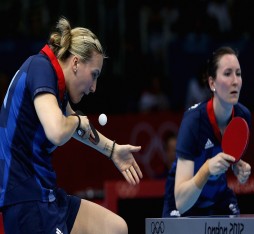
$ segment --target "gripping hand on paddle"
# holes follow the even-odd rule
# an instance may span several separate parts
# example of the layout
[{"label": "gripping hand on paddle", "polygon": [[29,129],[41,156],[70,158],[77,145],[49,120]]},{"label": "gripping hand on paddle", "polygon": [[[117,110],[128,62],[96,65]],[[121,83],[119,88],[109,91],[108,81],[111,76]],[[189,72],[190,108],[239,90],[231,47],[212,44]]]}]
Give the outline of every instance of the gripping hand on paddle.
[{"label": "gripping hand on paddle", "polygon": [[218,175],[226,172],[230,166],[235,160],[235,158],[227,154],[220,152],[222,153],[219,153],[215,156],[213,158],[209,159],[209,170],[211,175]]},{"label": "gripping hand on paddle", "polygon": [[237,178],[239,182],[239,183],[243,184],[246,183],[251,173],[251,168],[250,164],[249,164],[242,160],[239,160],[237,163],[232,166],[232,171],[233,169],[234,174]]}]

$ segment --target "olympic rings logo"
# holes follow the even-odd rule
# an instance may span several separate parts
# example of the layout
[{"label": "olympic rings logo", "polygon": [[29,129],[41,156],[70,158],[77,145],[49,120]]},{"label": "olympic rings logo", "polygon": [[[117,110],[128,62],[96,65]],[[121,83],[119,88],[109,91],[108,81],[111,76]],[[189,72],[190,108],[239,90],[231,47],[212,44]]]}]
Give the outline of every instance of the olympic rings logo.
[{"label": "olympic rings logo", "polygon": [[151,225],[151,233],[154,234],[159,234],[164,233],[165,229],[165,225],[163,221],[159,221],[155,222],[152,222]]},{"label": "olympic rings logo", "polygon": [[[142,153],[136,152],[137,157],[137,161],[143,165],[147,175],[151,178],[155,176],[155,172],[152,166],[152,161],[153,159],[156,155],[160,157],[160,160],[165,163],[167,161],[167,157],[163,148],[162,138],[164,134],[168,131],[171,131],[177,133],[179,128],[178,125],[173,122],[169,121],[164,121],[166,122],[161,122],[158,128],[156,129],[148,122],[140,122],[136,125],[133,128],[131,133],[130,140],[131,144],[135,145],[139,145],[139,139],[147,139],[147,141],[144,148],[143,146],[142,149]],[[157,160],[158,162],[158,157]]]}]

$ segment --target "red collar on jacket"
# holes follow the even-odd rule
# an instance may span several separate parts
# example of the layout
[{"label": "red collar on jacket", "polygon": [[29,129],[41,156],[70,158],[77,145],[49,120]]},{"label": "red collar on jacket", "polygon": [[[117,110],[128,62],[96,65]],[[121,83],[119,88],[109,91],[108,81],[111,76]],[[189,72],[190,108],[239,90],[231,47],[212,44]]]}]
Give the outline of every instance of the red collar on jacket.
[{"label": "red collar on jacket", "polygon": [[64,95],[66,88],[64,76],[63,71],[57,59],[57,58],[53,52],[48,45],[46,45],[42,48],[41,53],[42,53],[48,56],[55,71],[58,79],[58,86],[59,90],[60,100],[63,101],[64,97]]}]

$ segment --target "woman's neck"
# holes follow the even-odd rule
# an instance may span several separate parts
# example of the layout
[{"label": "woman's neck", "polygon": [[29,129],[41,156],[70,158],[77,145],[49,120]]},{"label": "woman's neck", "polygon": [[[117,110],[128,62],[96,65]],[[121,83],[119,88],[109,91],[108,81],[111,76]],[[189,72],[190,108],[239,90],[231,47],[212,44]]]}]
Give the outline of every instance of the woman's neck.
[{"label": "woman's neck", "polygon": [[213,106],[216,119],[218,126],[222,134],[223,134],[225,129],[229,122],[232,116],[232,111],[233,105],[226,104],[224,105],[216,99],[214,99],[213,102]]}]

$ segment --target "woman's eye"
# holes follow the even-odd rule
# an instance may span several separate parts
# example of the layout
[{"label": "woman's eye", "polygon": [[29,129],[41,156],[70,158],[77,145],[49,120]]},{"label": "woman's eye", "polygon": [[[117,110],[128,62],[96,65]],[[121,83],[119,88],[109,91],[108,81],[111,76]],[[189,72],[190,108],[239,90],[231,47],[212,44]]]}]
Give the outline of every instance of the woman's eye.
[{"label": "woman's eye", "polygon": [[96,80],[98,78],[99,74],[98,72],[92,72],[92,76],[93,80]]},{"label": "woman's eye", "polygon": [[237,72],[236,74],[237,76],[241,76],[241,72]]},{"label": "woman's eye", "polygon": [[93,81],[94,80],[98,79],[97,78],[97,74],[93,73],[92,74]]}]

